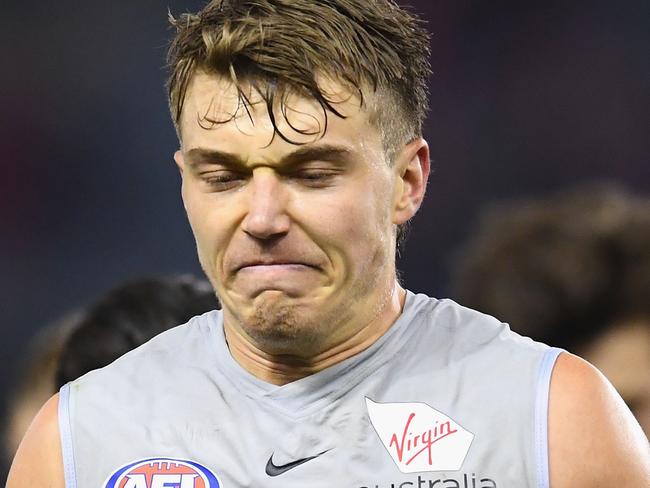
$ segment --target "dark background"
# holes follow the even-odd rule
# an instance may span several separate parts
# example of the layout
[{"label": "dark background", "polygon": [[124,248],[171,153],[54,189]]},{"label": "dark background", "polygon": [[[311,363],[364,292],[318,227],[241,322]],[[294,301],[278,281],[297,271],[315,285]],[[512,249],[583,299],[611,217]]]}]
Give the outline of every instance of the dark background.
[{"label": "dark background", "polygon": [[[171,157],[178,144],[168,115],[163,84],[165,47],[168,40],[167,7],[174,13],[197,9],[202,1],[140,0],[28,2],[4,0],[0,23],[0,141],[2,173],[0,180],[0,318],[2,325],[0,389],[5,391],[27,340],[36,330],[72,308],[84,304],[124,280],[152,273],[200,272],[179,195],[179,178]],[[409,3],[427,18],[432,37],[431,111],[425,134],[430,143],[434,169],[424,207],[417,219],[400,265],[409,288],[438,296],[448,296],[451,256],[470,231],[482,206],[499,200],[551,194],[581,182],[613,180],[638,193],[650,193],[649,141],[650,1],[591,2],[422,0]]]}]

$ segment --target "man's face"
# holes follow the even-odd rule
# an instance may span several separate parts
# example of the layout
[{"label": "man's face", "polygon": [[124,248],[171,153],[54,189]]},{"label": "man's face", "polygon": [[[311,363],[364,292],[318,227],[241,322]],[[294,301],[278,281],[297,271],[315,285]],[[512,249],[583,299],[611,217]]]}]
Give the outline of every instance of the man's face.
[{"label": "man's face", "polygon": [[[265,104],[251,92],[250,116],[239,106],[236,88],[226,80],[200,72],[194,75],[188,90],[181,122],[182,147],[175,157],[183,176],[182,193],[189,220],[195,236],[200,262],[222,302],[226,324],[238,328],[268,352],[290,352],[297,347],[322,349],[326,342],[334,345],[352,333],[346,327],[360,318],[372,320],[394,287],[394,226],[411,216],[394,209],[402,188],[397,167],[387,164],[378,131],[368,123],[366,111],[359,109],[359,101],[331,82],[327,90],[340,98],[337,109],[345,115],[345,119],[329,114],[324,135],[325,116],[317,103],[297,96],[288,98],[286,119],[276,107],[275,118],[284,135],[303,145],[290,144],[275,134]],[[224,120],[235,114],[231,121],[210,126],[206,118]]]}]

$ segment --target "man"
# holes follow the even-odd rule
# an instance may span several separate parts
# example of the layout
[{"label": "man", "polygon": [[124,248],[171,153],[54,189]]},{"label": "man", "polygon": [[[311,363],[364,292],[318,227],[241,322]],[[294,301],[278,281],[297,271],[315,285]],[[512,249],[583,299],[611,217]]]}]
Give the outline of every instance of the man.
[{"label": "man", "polygon": [[449,302],[407,292],[396,281],[395,252],[399,232],[421,205],[429,172],[428,148],[420,133],[426,106],[428,37],[417,20],[388,0],[213,1],[197,15],[186,15],[174,22],[178,31],[170,52],[170,103],[182,147],[174,156],[182,175],[182,193],[202,265],[220,299],[224,312],[211,312],[163,334],[123,358],[68,385],[44,406],[17,453],[8,486],[239,488],[246,487],[527,487],[549,485],[549,464],[552,487],[648,486],[650,463],[645,437],[618,396],[599,373],[580,359],[513,334],[499,321]]}]

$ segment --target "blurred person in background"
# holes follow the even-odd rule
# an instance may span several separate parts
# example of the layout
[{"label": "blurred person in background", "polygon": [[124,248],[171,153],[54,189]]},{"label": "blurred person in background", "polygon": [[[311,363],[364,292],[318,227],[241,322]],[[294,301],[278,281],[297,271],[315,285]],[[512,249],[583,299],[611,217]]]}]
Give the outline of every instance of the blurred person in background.
[{"label": "blurred person in background", "polygon": [[186,322],[192,317],[217,308],[219,303],[208,281],[188,275],[182,276],[141,278],[118,286],[85,308],[70,313],[37,334],[32,340],[25,356],[24,366],[18,373],[14,390],[10,395],[5,422],[4,459],[8,467],[21,440],[33,418],[44,403],[65,384],[92,370],[106,366],[127,352],[137,347],[163,331]]},{"label": "blurred person in background", "polygon": [[619,188],[606,185],[597,185],[578,188],[551,198],[517,202],[495,206],[483,215],[477,230],[458,257],[454,280],[455,295],[463,303],[495,316],[511,324],[512,329],[521,334],[572,351],[588,360],[608,377],[631,409],[648,435],[650,431],[650,198],[631,195]]},{"label": "blurred person in background", "polygon": [[82,320],[82,311],[74,311],[66,314],[54,323],[41,329],[32,337],[25,350],[20,366],[17,370],[10,373],[13,377],[13,383],[4,403],[5,411],[2,428],[3,437],[2,470],[5,474],[20,442],[32,420],[45,401],[55,393],[58,389],[55,378],[63,348],[70,333]]}]

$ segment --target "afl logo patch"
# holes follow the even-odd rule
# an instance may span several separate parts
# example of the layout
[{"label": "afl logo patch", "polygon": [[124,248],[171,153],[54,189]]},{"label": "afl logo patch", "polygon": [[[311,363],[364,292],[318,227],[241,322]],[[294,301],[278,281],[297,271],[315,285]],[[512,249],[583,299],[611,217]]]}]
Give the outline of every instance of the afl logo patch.
[{"label": "afl logo patch", "polygon": [[210,470],[199,464],[192,461],[169,458],[150,458],[132,462],[116,470],[104,484],[102,488],[222,488],[217,478]]}]

